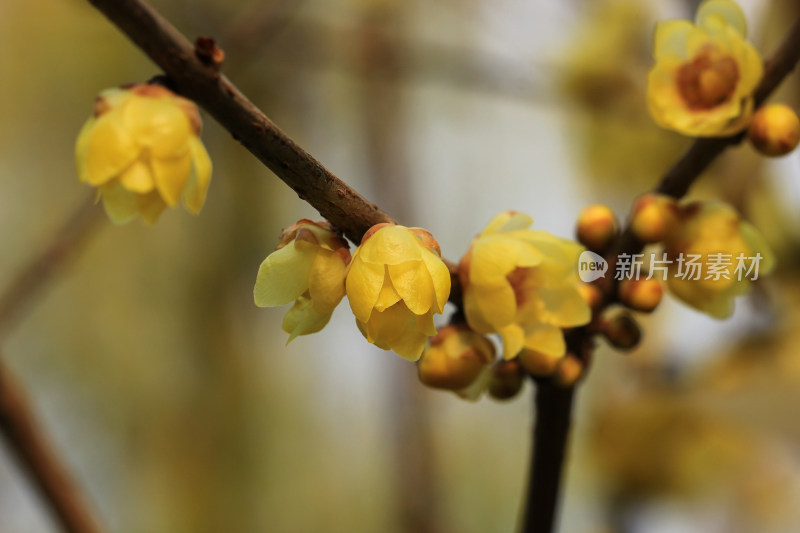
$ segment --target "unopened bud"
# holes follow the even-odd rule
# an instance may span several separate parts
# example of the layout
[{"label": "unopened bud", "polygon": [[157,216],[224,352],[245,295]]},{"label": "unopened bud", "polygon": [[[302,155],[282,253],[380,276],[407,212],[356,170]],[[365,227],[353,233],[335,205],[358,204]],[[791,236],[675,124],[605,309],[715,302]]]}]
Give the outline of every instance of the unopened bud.
[{"label": "unopened bud", "polygon": [[500,360],[491,367],[491,375],[488,388],[490,396],[498,400],[505,400],[510,399],[517,395],[522,388],[524,381],[524,374],[521,366],[517,360]]},{"label": "unopened bud", "polygon": [[602,332],[612,346],[624,350],[629,350],[637,346],[641,338],[641,331],[637,322],[628,312],[620,312],[614,316],[603,321],[602,326]]},{"label": "unopened bud", "polygon": [[620,282],[617,289],[619,301],[628,307],[634,310],[644,312],[651,312],[657,307],[661,300],[663,295],[663,288],[661,283],[655,278],[649,279],[627,279]]},{"label": "unopened bud", "polygon": [[748,132],[748,137],[751,143],[761,154],[771,157],[783,156],[794,150],[800,140],[800,120],[794,110],[785,104],[769,104],[758,109],[753,116]]},{"label": "unopened bud", "polygon": [[571,387],[580,379],[583,374],[584,369],[584,365],[578,358],[573,355],[568,353],[559,361],[555,370],[554,381],[559,385],[566,387]]},{"label": "unopened bud", "polygon": [[603,296],[602,292],[598,286],[592,283],[584,283],[582,282],[577,285],[577,289],[592,311],[599,309],[602,303]]},{"label": "unopened bud", "polygon": [[664,240],[676,220],[678,211],[677,204],[673,198],[661,194],[649,193],[639,197],[634,204],[631,217],[631,230],[638,240],[644,243],[655,243]]},{"label": "unopened bud", "polygon": [[483,336],[471,330],[466,325],[449,325],[440,329],[438,334],[431,339],[430,345],[426,347],[418,364],[418,375],[421,382],[430,387],[456,391],[468,387],[477,379],[483,369],[493,361],[495,356],[495,349],[491,342]]},{"label": "unopened bud", "polygon": [[583,209],[580,213],[577,220],[576,233],[578,241],[591,250],[597,252],[603,252],[609,247],[616,237],[618,233],[619,225],[616,216],[612,210],[606,206],[601,204],[594,204]]},{"label": "unopened bud", "polygon": [[523,349],[518,356],[519,362],[526,371],[535,376],[549,376],[554,373],[559,362],[564,356],[555,356],[534,350],[528,349]]}]

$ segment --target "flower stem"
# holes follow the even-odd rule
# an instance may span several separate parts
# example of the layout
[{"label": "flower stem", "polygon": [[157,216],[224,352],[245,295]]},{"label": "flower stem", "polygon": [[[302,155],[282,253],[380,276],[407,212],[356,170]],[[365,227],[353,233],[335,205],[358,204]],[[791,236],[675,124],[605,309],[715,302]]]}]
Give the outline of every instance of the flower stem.
[{"label": "flower stem", "polygon": [[559,500],[562,473],[571,422],[574,387],[566,388],[555,385],[547,381],[537,382],[534,400],[535,418],[529,476],[529,482],[521,533],[550,533],[554,531]]}]

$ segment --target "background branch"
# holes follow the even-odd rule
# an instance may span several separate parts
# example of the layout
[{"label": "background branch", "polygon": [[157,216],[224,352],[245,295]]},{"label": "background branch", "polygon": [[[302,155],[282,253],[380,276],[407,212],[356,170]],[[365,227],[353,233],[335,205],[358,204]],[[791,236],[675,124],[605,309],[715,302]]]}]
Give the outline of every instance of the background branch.
[{"label": "background branch", "polygon": [[0,430],[14,453],[64,530],[68,533],[102,533],[80,491],[42,429],[23,389],[10,374],[0,359]]}]

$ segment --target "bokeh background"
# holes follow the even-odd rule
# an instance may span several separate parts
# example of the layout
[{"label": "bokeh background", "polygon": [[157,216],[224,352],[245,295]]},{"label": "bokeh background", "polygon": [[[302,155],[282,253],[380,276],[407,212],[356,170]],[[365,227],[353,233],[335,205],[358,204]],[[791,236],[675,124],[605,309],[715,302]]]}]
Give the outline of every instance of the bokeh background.
[{"label": "bokeh background", "polygon": [[[216,167],[206,206],[199,218],[171,209],[153,228],[139,222],[115,228],[86,203],[93,193],[76,179],[73,142],[100,89],[147,79],[159,71],[87,2],[76,0],[0,0],[0,291],[6,291],[77,209],[95,221],[36,299],[0,320],[0,357],[26,386],[49,433],[111,532],[509,532],[515,529],[527,473],[532,387],[510,402],[469,402],[418,385],[414,365],[364,342],[344,302],[324,332],[287,343],[280,326],[285,309],[257,309],[251,298],[258,265],[276,244],[281,227],[317,214],[209,118],[202,135]],[[235,0],[157,0],[152,3],[187,36],[213,36],[228,55],[223,70],[267,115],[326,166],[402,222],[432,230],[447,257],[456,261],[492,215],[510,208],[532,214],[538,227],[568,237],[581,206],[606,202],[624,218],[633,197],[652,186],[690,141],[656,127],[646,114],[644,92],[653,23],[663,17],[691,17],[697,2],[681,0]],[[797,304],[800,293],[800,159],[797,154],[767,162],[745,145],[727,152],[692,190],[692,197],[724,197],[763,231],[779,256],[779,271],[738,303],[734,318],[718,323],[668,298],[654,314],[642,319],[646,341],[634,352],[623,356],[603,346],[579,395],[560,530],[578,533],[774,533],[800,530],[800,314]],[[56,530],[46,509],[0,439],[0,532],[42,533]],[[743,1],[755,46],[768,55],[800,10],[791,0]],[[798,84],[795,76],[773,97],[798,107]]]}]

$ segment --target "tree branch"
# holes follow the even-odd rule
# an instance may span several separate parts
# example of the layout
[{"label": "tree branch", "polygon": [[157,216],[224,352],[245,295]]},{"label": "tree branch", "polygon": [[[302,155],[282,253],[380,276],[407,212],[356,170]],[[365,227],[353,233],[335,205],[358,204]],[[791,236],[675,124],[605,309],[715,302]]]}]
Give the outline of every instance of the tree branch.
[{"label": "tree branch", "polygon": [[[538,383],[535,399],[536,416],[533,437],[533,450],[523,529],[523,533],[551,533],[554,529],[565,451],[568,439],[574,388],[559,390],[548,381]],[[723,138],[705,138],[695,140],[688,150],[662,178],[653,191],[677,198],[682,198],[707,166],[729,146],[740,143],[745,134]],[[790,30],[783,42],[766,65],[765,74],[755,92],[755,106],[761,105],[795,67],[800,57],[800,19]],[[599,316],[608,306],[616,301],[616,282],[613,276],[618,255],[622,253],[638,253],[644,245],[636,239],[628,224],[606,256],[609,265],[608,272],[612,274],[601,286],[604,294],[603,304],[594,316]],[[590,345],[593,334],[591,328],[580,328],[568,337],[568,344],[579,357],[585,352],[581,347]]]},{"label": "tree branch", "polygon": [[35,415],[23,390],[0,361],[0,430],[23,467],[29,473],[31,478],[63,529],[68,533],[101,533],[101,529],[93,517],[86,502],[67,469],[48,440]]}]

